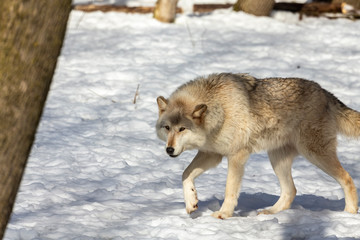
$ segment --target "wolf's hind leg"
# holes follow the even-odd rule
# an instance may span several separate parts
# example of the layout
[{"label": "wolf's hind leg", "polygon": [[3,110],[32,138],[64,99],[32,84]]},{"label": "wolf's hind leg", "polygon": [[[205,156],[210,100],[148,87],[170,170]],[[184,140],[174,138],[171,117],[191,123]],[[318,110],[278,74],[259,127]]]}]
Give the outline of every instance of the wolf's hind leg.
[{"label": "wolf's hind leg", "polygon": [[293,180],[291,172],[291,168],[294,158],[297,154],[296,149],[290,146],[288,146],[273,150],[268,152],[269,158],[275,173],[279,180],[281,189],[281,193],[280,197],[276,203],[269,209],[264,210],[258,213],[260,214],[273,214],[286,209],[290,208],[296,194],[296,189]]},{"label": "wolf's hind leg", "polygon": [[186,210],[188,214],[198,209],[198,201],[196,189],[194,183],[195,178],[202,174],[204,172],[209,169],[217,166],[222,160],[222,156],[218,154],[199,152],[198,153],[190,164],[185,170],[182,177],[183,185],[184,198],[186,206]]},{"label": "wolf's hind leg", "polygon": [[321,152],[317,153],[316,151],[308,152],[310,151],[305,151],[304,155],[308,160],[321,169],[326,173],[331,176],[340,184],[343,189],[345,197],[345,207],[344,211],[356,214],[358,211],[358,197],[356,188],[352,179],[348,172],[342,167],[338,159],[336,152],[336,144],[337,143],[333,142],[326,152]]}]

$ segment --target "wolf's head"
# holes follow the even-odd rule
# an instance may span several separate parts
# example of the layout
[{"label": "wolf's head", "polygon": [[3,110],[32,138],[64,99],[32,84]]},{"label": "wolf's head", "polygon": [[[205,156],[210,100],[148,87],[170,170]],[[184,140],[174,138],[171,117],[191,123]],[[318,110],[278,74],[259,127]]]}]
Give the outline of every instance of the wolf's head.
[{"label": "wolf's head", "polygon": [[203,125],[207,110],[207,106],[204,104],[193,104],[185,99],[180,99],[168,100],[161,96],[157,98],[157,102],[159,111],[159,117],[156,126],[157,134],[160,139],[166,142],[166,151],[169,156],[176,157],[186,150],[197,149],[205,144],[206,138],[205,132],[203,129]]}]

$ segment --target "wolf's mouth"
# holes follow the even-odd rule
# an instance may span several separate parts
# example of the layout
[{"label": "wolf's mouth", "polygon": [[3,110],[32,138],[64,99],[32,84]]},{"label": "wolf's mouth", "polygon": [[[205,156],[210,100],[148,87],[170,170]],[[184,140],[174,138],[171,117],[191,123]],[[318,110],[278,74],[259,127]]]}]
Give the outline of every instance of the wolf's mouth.
[{"label": "wolf's mouth", "polygon": [[175,158],[179,156],[180,155],[169,155],[170,157]]}]

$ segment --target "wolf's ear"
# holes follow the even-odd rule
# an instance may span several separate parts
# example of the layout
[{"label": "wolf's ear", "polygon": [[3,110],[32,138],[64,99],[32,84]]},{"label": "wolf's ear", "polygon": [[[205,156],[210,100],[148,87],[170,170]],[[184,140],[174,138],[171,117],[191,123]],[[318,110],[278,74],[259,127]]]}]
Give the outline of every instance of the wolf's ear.
[{"label": "wolf's ear", "polygon": [[158,108],[159,110],[159,114],[162,114],[165,110],[167,106],[168,102],[163,96],[159,96],[157,99]]},{"label": "wolf's ear", "polygon": [[196,106],[192,114],[192,117],[195,118],[199,118],[201,119],[204,115],[205,117],[205,113],[207,109],[207,105],[203,104],[200,104]]}]

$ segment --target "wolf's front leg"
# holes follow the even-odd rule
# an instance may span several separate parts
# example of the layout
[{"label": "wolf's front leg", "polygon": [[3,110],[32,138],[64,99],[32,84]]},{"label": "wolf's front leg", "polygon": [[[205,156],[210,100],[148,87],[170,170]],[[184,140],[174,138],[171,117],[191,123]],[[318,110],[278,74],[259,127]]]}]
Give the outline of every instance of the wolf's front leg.
[{"label": "wolf's front leg", "polygon": [[218,154],[212,153],[206,153],[199,151],[191,163],[186,169],[183,174],[182,178],[183,182],[183,186],[184,198],[186,206],[186,210],[189,214],[198,208],[197,202],[198,204],[197,192],[194,183],[195,178],[202,174],[204,172],[209,169],[217,166],[222,160],[222,156]]},{"label": "wolf's front leg", "polygon": [[249,156],[249,152],[244,150],[238,153],[228,157],[228,171],[224,201],[220,210],[213,213],[212,216],[221,219],[225,219],[231,217],[237,204],[240,191],[242,176],[243,178],[245,164]]},{"label": "wolf's front leg", "polygon": [[198,206],[197,204],[198,202],[197,193],[193,182],[189,181],[184,181],[183,184],[184,199],[186,207],[186,212],[189,214],[196,210],[197,210]]}]

